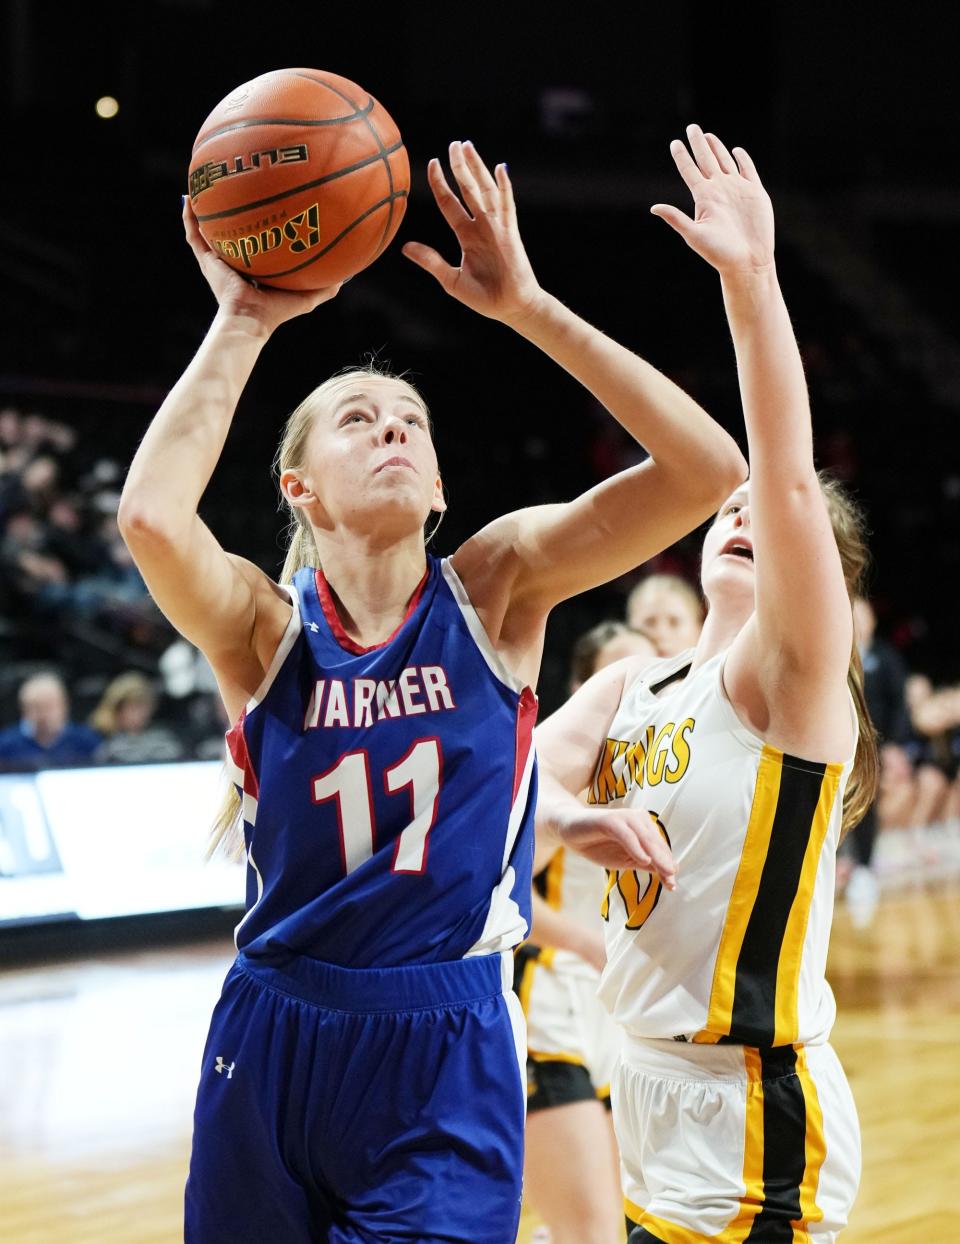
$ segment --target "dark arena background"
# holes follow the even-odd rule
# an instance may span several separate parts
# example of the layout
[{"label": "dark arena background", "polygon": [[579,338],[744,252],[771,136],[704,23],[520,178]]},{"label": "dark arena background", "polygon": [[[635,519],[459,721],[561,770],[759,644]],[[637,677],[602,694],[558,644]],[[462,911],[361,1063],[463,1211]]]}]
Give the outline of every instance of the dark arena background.
[{"label": "dark arena background", "polygon": [[[925,0],[895,10],[840,4],[658,4],[324,5],[173,0],[110,4],[7,0],[0,7],[4,172],[0,224],[0,730],[17,725],[20,686],[35,673],[55,669],[69,688],[72,721],[86,724],[119,674],[148,680],[153,729],[170,747],[165,756],[114,752],[139,768],[19,774],[8,761],[0,778],[0,1070],[0,1234],[12,1241],[175,1241],[196,1073],[208,1014],[229,956],[243,880],[225,864],[200,867],[210,799],[165,850],[164,797],[190,798],[215,769],[222,726],[206,673],[154,609],[117,543],[114,514],[126,467],[154,411],[198,347],[215,305],[184,241],[179,213],[192,141],[205,115],[233,87],[269,69],[302,64],[339,73],[375,93],[397,121],[412,160],[411,199],[396,242],[330,304],[280,330],[259,361],[201,511],[223,545],[278,573],[283,523],[270,467],[283,418],[319,380],[370,354],[412,373],[430,406],[450,504],[434,550],[447,555],[491,517],[520,506],[570,498],[636,457],[636,447],[567,375],[506,329],[459,306],[399,253],[403,241],[422,240],[457,258],[426,186],[425,164],[453,139],[472,139],[488,162],[508,161],[526,246],[542,286],[677,380],[743,444],[735,366],[716,278],[648,208],[659,200],[689,207],[667,149],[692,120],[749,149],[775,201],[780,275],[806,365],[819,462],[852,488],[869,516],[876,637],[921,706],[895,740],[911,793],[883,812],[868,907],[839,902],[830,970],[840,1009],[836,1040],[862,1114],[865,1159],[861,1197],[845,1239],[852,1244],[921,1244],[958,1238],[946,1186],[960,1154],[959,1099],[951,1053],[960,995],[956,766],[960,753],[960,441],[958,110],[955,43],[940,29],[947,7]],[[623,616],[630,587],[651,570],[697,579],[697,532],[629,577],[558,608],[549,627],[540,693],[543,716],[565,698],[572,641],[592,624]],[[539,1229],[531,1206],[520,1239]]]}]

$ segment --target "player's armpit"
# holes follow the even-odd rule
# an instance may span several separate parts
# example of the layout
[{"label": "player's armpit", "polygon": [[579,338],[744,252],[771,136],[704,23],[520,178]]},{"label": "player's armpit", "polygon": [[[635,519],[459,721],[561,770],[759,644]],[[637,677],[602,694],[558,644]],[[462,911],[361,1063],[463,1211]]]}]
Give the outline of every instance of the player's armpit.
[{"label": "player's armpit", "polygon": [[259,685],[289,619],[291,607],[287,598],[263,571],[245,559],[226,553],[201,519],[195,515],[187,527],[170,534],[161,526],[139,521],[129,513],[120,517],[122,534],[155,602],[175,628],[206,655],[219,678],[251,696]]},{"label": "player's armpit", "polygon": [[545,612],[563,600],[617,578],[669,546],[710,517],[739,481],[732,470],[714,477],[712,483],[691,477],[682,481],[650,460],[608,479],[570,502],[532,507],[503,516],[479,533],[488,547],[488,555],[496,556],[503,545],[504,578],[511,586],[507,608],[536,606]]}]

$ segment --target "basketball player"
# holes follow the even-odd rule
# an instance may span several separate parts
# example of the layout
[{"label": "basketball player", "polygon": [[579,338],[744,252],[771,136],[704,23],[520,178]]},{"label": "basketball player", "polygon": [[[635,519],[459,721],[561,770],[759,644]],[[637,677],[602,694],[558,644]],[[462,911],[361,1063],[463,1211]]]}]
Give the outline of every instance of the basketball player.
[{"label": "basketball player", "polygon": [[[242,797],[249,904],[236,936],[239,954],[216,1008],[203,1058],[186,1201],[186,1241],[210,1244],[245,1241],[456,1241],[497,1244],[513,1239],[519,1215],[524,1104],[522,1019],[511,1003],[512,954],[528,926],[535,779],[531,738],[545,619],[555,602],[622,573],[696,524],[746,469],[732,441],[691,400],[649,366],[578,319],[538,285],[522,247],[505,166],[491,174],[470,144],[454,143],[449,158],[464,201],[452,193],[437,160],[428,169],[433,193],[462,250],[458,268],[424,245],[409,242],[403,252],[467,307],[511,326],[577,377],[648,449],[652,457],[568,504],[527,509],[495,520],[443,562],[425,554],[424,521],[445,506],[427,412],[418,391],[397,378],[356,370],[323,383],[293,412],[280,449],[280,488],[296,525],[281,587],[244,559],[225,553],[196,510],[219,456],[241,391],[265,343],[281,323],[332,298],[336,288],[306,294],[255,288],[220,261],[201,239],[188,205],[183,212],[188,239],[220,306],[200,350],[158,412],[132,463],[119,512],[122,531],[158,603],[176,627],[208,656],[235,725],[229,739],[232,772]],[[669,853],[645,826],[635,837],[631,857],[672,877]],[[482,463],[492,430],[475,422],[467,429]]]},{"label": "basketball player", "polygon": [[654,574],[646,577],[636,584],[628,596],[626,613],[628,626],[645,636],[654,646],[659,657],[673,656],[687,648],[695,646],[703,624],[704,610],[698,593],[686,579],[674,574]]},{"label": "basketball player", "polygon": [[[653,208],[719,273],[738,363],[752,474],[724,503],[702,546],[702,586],[710,608],[696,649],[645,667],[630,660],[596,674],[537,734],[544,777],[540,818],[565,841],[612,868],[605,905],[607,956],[600,995],[626,1032],[612,1095],[631,1243],[834,1241],[854,1200],[860,1168],[859,1128],[850,1089],[828,1041],[836,1006],[824,976],[838,840],[872,802],[878,764],[853,635],[851,602],[866,556],[855,514],[836,486],[823,486],[814,469],[810,415],[801,363],[776,275],[771,204],[748,155],[693,127],[670,150],[695,203],[694,219],[664,204]],[[644,817],[670,842],[679,874],[675,893],[625,860],[630,830]],[[573,796],[587,790],[587,808]]]},{"label": "basketball player", "polygon": [[[621,1244],[622,1216],[617,1152],[609,1115],[610,1081],[620,1042],[619,1030],[595,995],[605,960],[600,906],[607,878],[603,869],[574,851],[564,849],[551,834],[537,844],[534,863],[533,923],[529,940],[516,951],[515,985],[527,1022],[527,1112],[524,1191],[550,1230],[553,1244]],[[571,694],[599,669],[628,656],[655,657],[653,645],[621,622],[607,621],[592,628],[577,639],[572,652]]]}]

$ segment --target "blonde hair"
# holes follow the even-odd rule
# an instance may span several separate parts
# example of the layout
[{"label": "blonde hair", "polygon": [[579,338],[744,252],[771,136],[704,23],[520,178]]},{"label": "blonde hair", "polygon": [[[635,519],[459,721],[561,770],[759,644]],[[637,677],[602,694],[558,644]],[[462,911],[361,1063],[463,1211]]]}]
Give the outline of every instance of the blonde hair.
[{"label": "blonde hair", "polygon": [[692,616],[701,625],[705,614],[704,604],[699,592],[688,580],[678,575],[670,574],[652,574],[640,580],[633,588],[627,597],[626,612],[628,622],[634,610],[648,593],[655,591],[668,591],[682,598],[689,608]]},{"label": "blonde hair", "polygon": [[108,736],[117,732],[119,711],[124,703],[131,701],[149,702],[153,707],[157,698],[154,686],[147,677],[137,671],[128,671],[117,676],[108,684],[99,702],[89,718],[89,725],[100,733]]},{"label": "blonde hair", "polygon": [[[879,784],[879,762],[877,736],[865,699],[863,666],[855,634],[852,641],[847,681],[855,705],[858,722],[858,741],[852,770],[845,792],[841,836],[845,835],[861,821],[876,798]],[[864,582],[869,563],[865,518],[861,509],[838,481],[820,471],[818,476],[839,553],[846,586],[852,609],[854,598],[864,594]]]},{"label": "blonde hair", "polygon": [[[302,469],[305,464],[307,441],[317,415],[344,389],[372,378],[393,380],[403,384],[413,393],[430,421],[429,411],[418,390],[405,375],[394,373],[371,359],[362,366],[344,368],[319,385],[302,400],[286,420],[273,466],[278,481],[285,471]],[[288,511],[287,548],[278,581],[282,584],[291,583],[299,569],[320,566],[320,556],[309,520],[281,494],[281,505]],[[242,802],[232,783],[224,796],[212,827],[207,850],[208,859],[219,850],[232,859],[242,859],[245,852],[242,828]],[[426,539],[431,539],[439,526],[439,521]]]}]

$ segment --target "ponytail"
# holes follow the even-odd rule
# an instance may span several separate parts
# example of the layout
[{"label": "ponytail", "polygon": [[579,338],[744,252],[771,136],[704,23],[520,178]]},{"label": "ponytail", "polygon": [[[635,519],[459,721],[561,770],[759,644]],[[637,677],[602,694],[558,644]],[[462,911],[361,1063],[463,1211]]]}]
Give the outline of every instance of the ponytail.
[{"label": "ponytail", "polygon": [[856,710],[858,725],[858,736],[856,753],[853,768],[845,791],[841,832],[841,839],[860,823],[876,798],[879,784],[879,761],[876,732],[865,700],[864,677],[861,656],[855,639],[853,645],[847,680]]},{"label": "ponytail", "polygon": [[[876,798],[879,784],[879,761],[877,735],[866,704],[862,663],[855,636],[848,668],[847,683],[855,706],[858,724],[857,746],[852,771],[845,791],[841,832],[841,839],[862,820]],[[866,538],[866,523],[863,513],[851,497],[836,480],[820,473],[819,478],[837,545],[852,610],[853,599],[861,593],[869,560]]]},{"label": "ponytail", "polygon": [[278,581],[282,584],[290,584],[299,570],[309,566],[319,566],[319,555],[313,534],[308,522],[299,516],[299,511],[291,521],[290,532],[290,539]]}]

